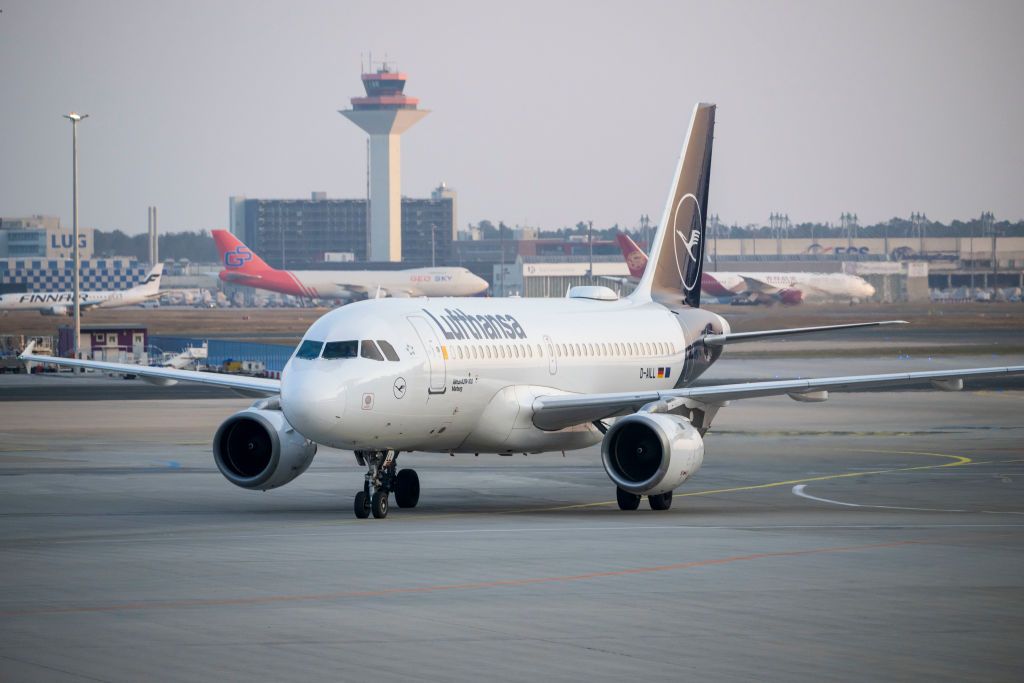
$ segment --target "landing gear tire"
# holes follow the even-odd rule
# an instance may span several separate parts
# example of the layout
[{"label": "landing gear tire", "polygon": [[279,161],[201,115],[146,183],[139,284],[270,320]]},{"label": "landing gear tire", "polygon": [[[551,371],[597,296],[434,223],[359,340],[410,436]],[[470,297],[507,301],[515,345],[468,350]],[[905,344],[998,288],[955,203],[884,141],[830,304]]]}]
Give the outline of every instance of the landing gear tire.
[{"label": "landing gear tire", "polygon": [[672,501],[672,492],[670,491],[663,494],[648,496],[648,501],[651,509],[661,511],[670,509]]},{"label": "landing gear tire", "polygon": [[388,513],[388,495],[386,491],[379,489],[373,493],[371,500],[371,506],[373,517],[377,519],[385,518]]},{"label": "landing gear tire", "polygon": [[358,491],[355,497],[354,504],[354,512],[356,517],[360,519],[365,519],[369,517],[371,511],[369,499],[364,491]]},{"label": "landing gear tire", "polygon": [[411,469],[403,469],[397,473],[394,484],[394,489],[395,501],[399,508],[413,508],[417,505],[420,493],[420,485],[417,473]]},{"label": "landing gear tire", "polygon": [[616,492],[619,509],[625,511],[638,509],[641,498],[639,495],[628,492],[620,488],[617,488]]}]

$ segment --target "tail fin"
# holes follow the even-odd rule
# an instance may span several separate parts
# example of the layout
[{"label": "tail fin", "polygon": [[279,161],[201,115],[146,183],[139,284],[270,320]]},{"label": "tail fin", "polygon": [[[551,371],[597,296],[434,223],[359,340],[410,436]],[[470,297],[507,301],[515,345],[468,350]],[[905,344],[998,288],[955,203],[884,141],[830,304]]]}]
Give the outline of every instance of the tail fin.
[{"label": "tail fin", "polygon": [[132,288],[144,296],[154,296],[159,292],[161,279],[164,267],[164,264],[160,263],[153,266],[145,278]]},{"label": "tail fin", "polygon": [[651,249],[648,265],[638,286],[629,298],[643,300],[653,300],[666,305],[699,307],[704,251],[704,245],[716,105],[700,103],[694,109],[689,128],[665,210]]},{"label": "tail fin", "polygon": [[638,245],[625,233],[619,232],[616,237],[629,271],[630,276],[638,280],[641,279],[648,262],[648,257]]},{"label": "tail fin", "polygon": [[274,270],[235,236],[226,230],[213,230],[212,234],[219,253],[222,266],[229,272],[248,275]]}]

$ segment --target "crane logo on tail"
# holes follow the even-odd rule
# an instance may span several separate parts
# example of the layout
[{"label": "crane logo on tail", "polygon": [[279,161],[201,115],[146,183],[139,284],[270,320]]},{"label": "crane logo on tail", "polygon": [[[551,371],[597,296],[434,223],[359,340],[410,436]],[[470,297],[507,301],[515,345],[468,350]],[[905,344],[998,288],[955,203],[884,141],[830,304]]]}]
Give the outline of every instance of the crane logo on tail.
[{"label": "crane logo on tail", "polygon": [[[693,193],[688,193],[679,199],[673,212],[672,229],[676,264],[681,285],[687,291],[691,291],[699,284],[700,272],[702,227],[703,223],[697,198]],[[685,262],[681,261],[680,255],[684,250],[689,260]]]},{"label": "crane logo on tail", "polygon": [[697,258],[693,252],[693,248],[699,244],[701,234],[699,230],[694,230],[691,234],[689,239],[687,239],[683,236],[682,232],[677,230],[677,235],[684,240],[683,245],[687,252],[691,261],[696,262]]}]

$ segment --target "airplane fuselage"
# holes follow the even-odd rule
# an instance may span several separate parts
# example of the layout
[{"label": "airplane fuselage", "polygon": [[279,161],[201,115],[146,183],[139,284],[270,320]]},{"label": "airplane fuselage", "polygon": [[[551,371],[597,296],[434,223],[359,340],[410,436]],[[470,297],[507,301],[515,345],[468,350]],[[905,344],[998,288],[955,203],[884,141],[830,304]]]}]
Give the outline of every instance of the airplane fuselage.
[{"label": "airplane fuselage", "polygon": [[553,432],[538,430],[531,421],[533,399],[538,395],[665,389],[682,386],[706,369],[718,356],[697,341],[704,333],[728,330],[728,324],[717,314],[698,309],[669,310],[661,304],[567,298],[558,300],[453,298],[368,300],[328,312],[309,328],[302,343],[386,341],[399,359],[343,358],[303,358],[302,344],[282,374],[281,403],[289,422],[304,436],[319,443],[354,450],[418,450],[464,452],[537,452],[584,447],[600,441],[601,433],[591,424]]},{"label": "airplane fuselage", "polygon": [[454,267],[438,267],[383,271],[358,270],[354,271],[302,271],[268,270],[251,275],[241,271],[234,271],[229,268],[222,272],[222,279],[233,283],[305,298],[334,299],[348,299],[361,292],[371,297],[375,296],[378,289],[386,296],[469,296],[486,290],[486,283],[466,269]]},{"label": "airplane fuselage", "polygon": [[875,291],[872,286],[860,277],[841,273],[777,272],[753,272],[747,273],[717,271],[705,273],[703,291],[713,296],[722,297],[736,296],[751,290],[746,278],[755,279],[780,290],[798,290],[805,301],[822,301],[840,299],[866,299],[874,295]]},{"label": "airplane fuselage", "polygon": [[[66,291],[61,292],[44,292],[13,294],[7,294],[0,296],[0,310],[45,310],[65,307],[70,308],[74,305],[74,292]],[[79,291],[79,306],[85,308],[112,307],[134,305],[142,302],[150,297],[129,290],[111,291]]]}]

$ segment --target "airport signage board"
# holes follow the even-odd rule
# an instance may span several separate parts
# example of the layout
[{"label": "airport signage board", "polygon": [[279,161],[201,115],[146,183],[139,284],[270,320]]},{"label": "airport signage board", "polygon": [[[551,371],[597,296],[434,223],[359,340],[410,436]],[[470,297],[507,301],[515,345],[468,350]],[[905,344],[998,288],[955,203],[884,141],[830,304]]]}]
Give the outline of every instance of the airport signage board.
[{"label": "airport signage board", "polygon": [[[73,258],[74,235],[72,229],[58,228],[48,228],[46,232],[45,247],[45,258]],[[94,250],[94,228],[85,228],[79,227],[79,253],[81,260],[92,258]]]}]

